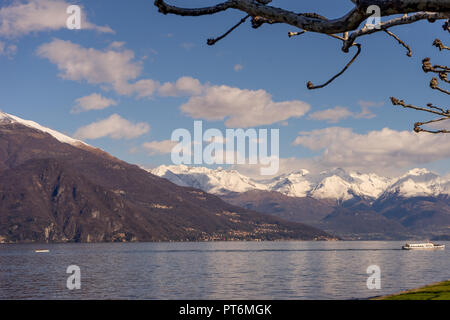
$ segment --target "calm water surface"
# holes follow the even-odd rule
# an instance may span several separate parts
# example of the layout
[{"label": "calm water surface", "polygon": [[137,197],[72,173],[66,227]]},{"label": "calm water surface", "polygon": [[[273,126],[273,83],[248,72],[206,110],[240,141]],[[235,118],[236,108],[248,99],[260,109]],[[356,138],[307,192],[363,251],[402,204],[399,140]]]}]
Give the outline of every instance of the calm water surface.
[{"label": "calm water surface", "polygon": [[[343,299],[364,298],[401,291],[434,282],[450,279],[450,242],[445,243],[448,249],[441,251],[400,251],[403,242],[373,242],[250,242],[184,243],[136,243],[102,244],[0,245],[0,299],[301,299]],[[78,265],[81,269],[81,289],[71,291],[66,288],[66,270],[69,265]],[[381,269],[381,290],[368,290],[366,284],[367,277],[366,270],[369,265],[378,265]],[[34,249],[49,249],[50,253],[34,253]]]}]

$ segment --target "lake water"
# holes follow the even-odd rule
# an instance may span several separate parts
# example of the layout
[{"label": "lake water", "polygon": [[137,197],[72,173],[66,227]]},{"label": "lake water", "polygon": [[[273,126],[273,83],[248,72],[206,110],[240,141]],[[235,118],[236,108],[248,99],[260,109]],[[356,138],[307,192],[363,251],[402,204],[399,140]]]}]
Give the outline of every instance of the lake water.
[{"label": "lake water", "polygon": [[[449,241],[445,251],[405,251],[400,249],[403,242],[372,242],[227,242],[205,243],[128,243],[98,244],[0,245],[0,299],[346,299],[363,298],[392,293],[425,285],[429,283],[450,279],[450,268]],[[81,290],[67,290],[66,285],[67,276],[66,270],[69,265],[78,265],[81,270]],[[381,270],[381,290],[368,290],[366,283],[369,276],[366,271],[369,265],[378,265]],[[49,249],[50,253],[35,253],[34,249]]]}]

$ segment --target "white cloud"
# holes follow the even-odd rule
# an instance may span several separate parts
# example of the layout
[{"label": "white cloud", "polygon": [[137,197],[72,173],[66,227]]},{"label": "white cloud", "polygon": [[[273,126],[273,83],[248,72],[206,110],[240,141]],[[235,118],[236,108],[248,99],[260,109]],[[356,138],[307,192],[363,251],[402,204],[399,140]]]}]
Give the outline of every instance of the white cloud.
[{"label": "white cloud", "polygon": [[[69,15],[65,12],[71,4],[63,0],[28,0],[24,1],[13,1],[10,5],[0,8],[0,36],[8,38],[14,38],[35,32],[46,31],[53,31],[66,28],[66,22]],[[82,29],[89,29],[101,32],[112,33],[112,28],[97,26],[87,20],[85,15],[82,14]]]},{"label": "white cloud", "polygon": [[114,42],[110,43],[109,48],[114,49],[120,49],[124,47],[125,43],[126,42],[116,41],[112,41]]},{"label": "white cloud", "polygon": [[61,72],[60,75],[63,79],[78,81],[86,81],[91,84],[112,84],[118,93],[127,93],[129,89],[127,85],[128,81],[136,78],[141,72],[141,64],[133,61],[134,57],[133,51],[129,50],[97,50],[92,48],[86,49],[77,44],[67,41],[56,39],[51,42],[41,45],[38,49],[38,55],[48,59],[57,66]]},{"label": "white cloud", "polygon": [[136,82],[123,85],[122,84],[119,93],[136,94],[138,98],[150,98],[157,94],[162,97],[168,97],[191,96],[201,94],[205,87],[200,81],[191,77],[185,77],[180,77],[176,82],[167,82],[162,84],[158,81],[150,79],[143,79]]},{"label": "white cloud", "polygon": [[142,147],[147,151],[148,151],[150,155],[163,154],[170,154],[174,146],[178,144],[178,142],[176,141],[168,140],[164,140],[162,141],[155,141],[143,143]]},{"label": "white cloud", "polygon": [[99,50],[91,48],[85,48],[77,44],[67,41],[56,39],[51,42],[41,45],[38,49],[38,55],[47,59],[58,67],[61,78],[76,81],[85,81],[90,84],[104,85],[111,86],[120,95],[131,95],[135,94],[139,98],[149,98],[157,94],[165,96],[197,95],[202,92],[204,87],[199,80],[189,77],[182,77],[173,83],[169,82],[162,84],[158,81],[151,79],[143,79],[133,82],[138,78],[142,71],[142,67],[141,62],[134,60],[135,56],[133,51],[124,49],[123,43],[117,42],[110,44],[108,48],[104,50]]},{"label": "white cloud", "polygon": [[162,85],[158,88],[159,95],[164,96],[170,96],[191,95],[197,95],[201,94],[204,88],[200,81],[191,77],[181,77],[174,83],[167,82]]},{"label": "white cloud", "polygon": [[118,104],[115,100],[104,97],[100,94],[94,93],[94,94],[76,99],[76,105],[72,108],[71,113],[79,113],[84,111],[97,110],[101,110],[107,108]]},{"label": "white cloud", "polygon": [[187,103],[181,106],[182,111],[193,118],[211,120],[225,120],[226,127],[238,127],[245,128],[255,126],[267,125],[283,121],[293,117],[301,117],[311,108],[308,104],[304,102],[296,100],[292,101],[274,102],[270,94],[263,90],[251,90],[235,88],[223,85],[205,88],[203,95],[191,97]]},{"label": "white cloud", "polygon": [[359,100],[358,103],[361,107],[361,112],[353,116],[357,119],[371,119],[377,116],[376,115],[371,109],[371,108],[383,107],[385,103],[382,101],[378,102],[370,101]]},{"label": "white cloud", "polygon": [[309,118],[315,120],[319,120],[326,121],[330,123],[336,123],[340,121],[341,120],[354,116],[354,113],[350,111],[346,107],[336,106],[335,108],[314,112],[309,115]]},{"label": "white cloud", "polygon": [[324,167],[339,167],[363,171],[385,172],[390,169],[405,168],[414,165],[418,165],[449,158],[450,154],[450,139],[444,135],[418,134],[411,131],[398,131],[387,128],[377,131],[371,131],[366,134],[355,133],[351,128],[331,127],[325,129],[315,130],[307,132],[300,132],[298,137],[294,140],[294,145],[300,145],[314,151],[320,152],[320,156],[315,161]]},{"label": "white cloud", "polygon": [[110,117],[100,121],[92,123],[83,127],[79,128],[74,135],[76,137],[79,139],[96,139],[105,137],[109,137],[115,139],[123,139],[121,138],[129,139],[137,137],[142,135],[146,133],[150,130],[150,126],[146,123],[143,122],[139,123],[133,123],[121,117],[117,114],[110,115]]},{"label": "white cloud", "polygon": [[142,98],[146,97],[149,98],[153,96],[160,86],[160,82],[150,79],[142,79],[133,84],[129,84],[122,86],[122,90],[119,90],[119,93],[136,94],[138,98]]},{"label": "white cloud", "polygon": [[183,112],[194,118],[201,118],[209,120],[224,120],[227,127],[246,127],[266,125],[284,121],[290,118],[297,118],[302,116],[311,108],[308,104],[298,100],[278,102],[274,102],[271,95],[263,90],[250,90],[223,86],[213,86],[209,84],[202,84],[199,80],[184,76],[175,81],[162,84],[158,81],[151,79],[143,79],[136,81],[142,71],[142,63],[135,60],[134,51],[123,49],[123,44],[119,43],[111,45],[103,50],[91,48],[85,48],[69,41],[56,39],[48,43],[41,45],[37,51],[38,55],[49,60],[59,68],[61,78],[76,81],[85,81],[90,84],[99,85],[105,90],[112,88],[120,95],[135,95],[139,98],[150,98],[155,95],[164,96],[191,96],[188,102],[180,107]]},{"label": "white cloud", "polygon": [[350,118],[359,119],[371,119],[377,116],[372,112],[371,108],[383,106],[385,102],[376,102],[359,100],[358,104],[361,108],[361,112],[356,112],[350,111],[347,107],[337,106],[333,108],[328,109],[314,112],[309,115],[309,119],[316,120],[326,121],[329,123],[336,123],[342,120]]},{"label": "white cloud", "polygon": [[376,114],[371,111],[369,107],[362,107],[362,109],[360,113],[358,113],[354,114],[354,118],[359,119],[371,119],[376,117]]}]

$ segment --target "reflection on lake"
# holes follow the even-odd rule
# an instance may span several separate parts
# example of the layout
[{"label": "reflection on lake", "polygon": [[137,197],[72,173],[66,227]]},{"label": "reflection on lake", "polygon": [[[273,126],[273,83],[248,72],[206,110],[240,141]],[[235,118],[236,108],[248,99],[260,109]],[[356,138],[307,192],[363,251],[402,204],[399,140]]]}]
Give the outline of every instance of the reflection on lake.
[{"label": "reflection on lake", "polygon": [[[450,279],[449,242],[445,251],[400,251],[403,242],[373,242],[226,242],[204,243],[128,243],[98,244],[0,245],[0,299],[219,299],[342,299],[363,298],[397,292],[434,282]],[[72,291],[66,289],[66,270],[69,265],[78,265],[81,269],[81,289]],[[381,269],[381,290],[368,290],[366,284],[368,276],[366,270],[369,265],[378,265]],[[49,249],[50,253],[35,253],[34,249]]]}]

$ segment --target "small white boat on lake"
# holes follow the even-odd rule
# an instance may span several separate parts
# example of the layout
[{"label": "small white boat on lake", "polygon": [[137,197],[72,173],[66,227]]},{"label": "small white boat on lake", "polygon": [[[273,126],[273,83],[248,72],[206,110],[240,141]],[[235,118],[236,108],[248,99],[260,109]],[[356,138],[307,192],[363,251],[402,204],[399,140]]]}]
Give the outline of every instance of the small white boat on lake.
[{"label": "small white boat on lake", "polygon": [[51,251],[47,249],[46,249],[38,249],[33,251],[36,253],[47,253]]},{"label": "small white boat on lake", "polygon": [[436,244],[429,242],[425,242],[427,243],[407,243],[403,246],[402,247],[403,250],[430,250],[445,249],[445,245],[441,244]]}]

